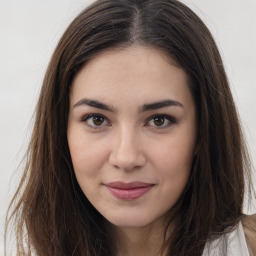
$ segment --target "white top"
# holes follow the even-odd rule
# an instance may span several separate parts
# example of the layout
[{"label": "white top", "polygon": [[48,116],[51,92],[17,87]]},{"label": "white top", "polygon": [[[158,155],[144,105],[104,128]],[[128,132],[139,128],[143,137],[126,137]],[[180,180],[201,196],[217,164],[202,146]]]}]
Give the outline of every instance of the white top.
[{"label": "white top", "polygon": [[241,222],[240,222],[236,229],[230,233],[226,234],[215,240],[211,242],[207,242],[204,249],[203,254],[202,256],[250,256],[247,246],[243,229]]}]

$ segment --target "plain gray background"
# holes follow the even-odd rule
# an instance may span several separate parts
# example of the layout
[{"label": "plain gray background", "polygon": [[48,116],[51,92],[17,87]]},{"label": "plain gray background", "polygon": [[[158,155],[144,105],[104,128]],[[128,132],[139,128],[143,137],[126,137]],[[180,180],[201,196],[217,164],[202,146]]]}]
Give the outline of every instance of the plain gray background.
[{"label": "plain gray background", "polygon": [[[31,120],[45,71],[51,55],[60,37],[71,20],[91,1],[73,0],[0,0],[0,121],[0,153],[1,157],[0,166],[0,256],[3,248],[3,234],[4,216],[12,194],[16,188],[22,170],[18,166],[25,151],[29,138],[32,125]],[[208,26],[215,38],[221,52],[231,85],[232,90],[243,125],[254,165],[256,161],[256,114],[256,30],[256,0],[184,0],[203,20]],[[256,212],[255,204],[251,209],[245,208],[245,212]]]}]

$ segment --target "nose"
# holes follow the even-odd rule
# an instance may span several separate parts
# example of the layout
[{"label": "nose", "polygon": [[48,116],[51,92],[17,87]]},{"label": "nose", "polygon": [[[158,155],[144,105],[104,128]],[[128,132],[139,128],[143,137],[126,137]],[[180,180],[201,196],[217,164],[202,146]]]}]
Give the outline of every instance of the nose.
[{"label": "nose", "polygon": [[144,154],[143,149],[138,132],[134,131],[134,129],[127,127],[123,127],[122,129],[118,130],[114,136],[112,143],[112,147],[111,152],[109,158],[109,163],[116,168],[121,170],[128,171],[132,171],[140,168],[145,165],[146,159]]}]

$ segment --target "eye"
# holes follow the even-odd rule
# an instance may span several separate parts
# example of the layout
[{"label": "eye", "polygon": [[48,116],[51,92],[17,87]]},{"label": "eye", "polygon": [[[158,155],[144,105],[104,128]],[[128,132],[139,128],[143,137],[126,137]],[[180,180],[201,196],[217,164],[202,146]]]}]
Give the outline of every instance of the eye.
[{"label": "eye", "polygon": [[82,118],[82,122],[84,122],[90,127],[94,128],[98,128],[109,125],[109,123],[103,115],[97,114],[91,114],[87,115]]},{"label": "eye", "polygon": [[173,117],[166,115],[157,115],[150,117],[151,118],[147,121],[147,125],[152,126],[156,128],[164,128],[168,127],[172,124],[175,123],[175,119]]}]

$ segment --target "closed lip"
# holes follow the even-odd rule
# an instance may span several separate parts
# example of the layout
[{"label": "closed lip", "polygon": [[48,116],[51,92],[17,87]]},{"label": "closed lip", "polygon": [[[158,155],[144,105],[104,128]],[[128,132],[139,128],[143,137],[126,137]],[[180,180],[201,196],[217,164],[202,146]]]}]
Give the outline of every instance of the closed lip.
[{"label": "closed lip", "polygon": [[118,199],[120,200],[124,200],[128,201],[135,200],[141,197],[149,191],[150,191],[154,184],[137,181],[133,182],[126,183],[118,181],[119,182],[112,182],[105,184],[105,185],[111,193],[113,195]]},{"label": "closed lip", "polygon": [[142,182],[138,181],[126,183],[124,182],[118,181],[116,182],[112,182],[105,184],[106,186],[114,188],[123,189],[129,189],[142,188],[147,187],[155,185],[154,184]]}]

